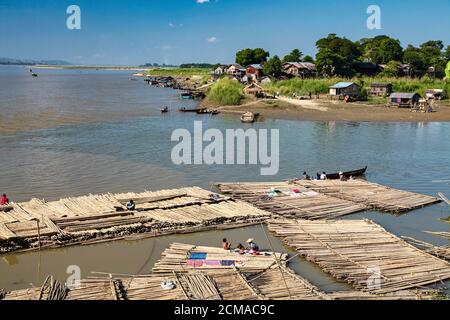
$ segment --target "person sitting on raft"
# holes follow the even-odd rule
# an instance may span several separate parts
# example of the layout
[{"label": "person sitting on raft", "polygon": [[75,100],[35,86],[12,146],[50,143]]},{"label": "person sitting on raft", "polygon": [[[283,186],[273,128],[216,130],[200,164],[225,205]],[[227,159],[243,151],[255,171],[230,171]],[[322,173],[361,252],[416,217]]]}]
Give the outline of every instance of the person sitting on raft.
[{"label": "person sitting on raft", "polygon": [[3,194],[1,198],[0,204],[2,205],[0,206],[5,206],[9,204],[9,200],[6,195],[7,194]]},{"label": "person sitting on raft", "polygon": [[127,203],[126,208],[127,206],[127,210],[132,211],[136,209],[136,208],[135,204],[133,200],[131,200]]},{"label": "person sitting on raft", "polygon": [[254,240],[254,239],[251,238],[247,240],[247,250],[248,250],[250,254],[255,254],[255,255],[259,253],[259,247]]},{"label": "person sitting on raft", "polygon": [[244,255],[248,252],[244,249],[246,248],[240,243],[236,246],[236,250],[235,248],[234,252],[240,255]]},{"label": "person sitting on raft", "polygon": [[344,172],[339,172],[340,181],[344,181],[342,182],[348,181],[348,178],[342,173]]},{"label": "person sitting on raft", "polygon": [[231,250],[231,243],[228,242],[226,238],[225,237],[222,241],[222,245],[224,250],[228,251]]},{"label": "person sitting on raft", "polygon": [[305,181],[311,180],[311,178],[305,171],[302,176],[302,180],[307,180]]}]

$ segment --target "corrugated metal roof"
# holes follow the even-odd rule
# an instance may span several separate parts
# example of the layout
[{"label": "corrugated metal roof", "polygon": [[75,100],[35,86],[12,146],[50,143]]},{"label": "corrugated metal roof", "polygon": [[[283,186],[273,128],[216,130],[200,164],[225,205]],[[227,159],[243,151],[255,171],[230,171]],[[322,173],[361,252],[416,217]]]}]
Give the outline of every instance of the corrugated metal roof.
[{"label": "corrugated metal roof", "polygon": [[390,96],[391,99],[410,99],[415,98],[413,97],[419,94],[415,93],[392,93]]},{"label": "corrugated metal roof", "polygon": [[383,87],[392,86],[392,84],[390,83],[373,83],[372,82],[371,87]]},{"label": "corrugated metal roof", "polygon": [[354,84],[356,83],[353,82],[339,82],[329,88],[334,89],[340,89],[349,87],[353,85]]},{"label": "corrugated metal roof", "polygon": [[312,63],[308,62],[288,62],[283,65],[286,67],[286,65],[292,65],[296,67],[296,68],[303,69],[316,70],[316,65]]},{"label": "corrugated metal roof", "polygon": [[253,65],[249,65],[248,67],[252,67],[256,69],[262,69],[262,66],[259,64],[251,64]]}]

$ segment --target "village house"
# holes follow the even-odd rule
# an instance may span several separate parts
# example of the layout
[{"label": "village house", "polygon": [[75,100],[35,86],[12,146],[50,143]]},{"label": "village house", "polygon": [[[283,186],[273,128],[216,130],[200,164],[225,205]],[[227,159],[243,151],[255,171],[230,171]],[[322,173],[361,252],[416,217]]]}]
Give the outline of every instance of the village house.
[{"label": "village house", "polygon": [[339,82],[329,88],[329,92],[330,96],[346,96],[355,97],[359,96],[361,87],[357,84],[352,82]]},{"label": "village house", "polygon": [[256,83],[252,83],[250,84],[244,88],[244,93],[248,95],[252,95],[259,98],[263,98],[265,95],[265,89]]},{"label": "village house", "polygon": [[270,76],[262,76],[264,77],[260,78],[260,83],[264,85],[267,84],[271,83],[276,80],[274,77]]},{"label": "village house", "polygon": [[259,64],[253,64],[246,67],[246,75],[249,79],[253,79],[255,81],[261,78],[263,74],[263,69],[261,65]]},{"label": "village house", "polygon": [[425,97],[426,99],[431,100],[440,100],[444,99],[445,94],[443,89],[428,89],[430,90],[426,90]]},{"label": "village house", "polygon": [[315,64],[307,62],[288,62],[283,64],[283,69],[286,74],[297,77],[306,78],[311,77],[315,77],[317,74],[317,70]]},{"label": "village house", "polygon": [[390,83],[372,83],[370,86],[370,90],[369,94],[372,96],[389,96],[393,91],[393,85]]},{"label": "village house", "polygon": [[409,107],[411,108],[418,104],[421,97],[418,93],[392,93],[389,98],[389,104],[390,106],[403,107]]},{"label": "village house", "polygon": [[375,76],[380,73],[383,69],[380,65],[369,62],[357,62],[352,65],[357,73],[363,75],[372,77]]},{"label": "village house", "polygon": [[238,78],[242,78],[245,74],[247,69],[238,64],[232,64],[228,66],[227,66],[225,70],[225,73],[229,75],[231,75]]},{"label": "village house", "polygon": [[213,71],[214,75],[218,76],[222,76],[225,72],[227,66],[222,65],[220,66],[219,66]]}]

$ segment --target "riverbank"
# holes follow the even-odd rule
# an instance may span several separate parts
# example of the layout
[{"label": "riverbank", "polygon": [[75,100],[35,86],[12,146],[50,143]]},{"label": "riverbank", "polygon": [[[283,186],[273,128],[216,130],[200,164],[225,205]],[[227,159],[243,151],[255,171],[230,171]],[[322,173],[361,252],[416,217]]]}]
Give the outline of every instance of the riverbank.
[{"label": "riverbank", "polygon": [[341,121],[364,122],[446,122],[450,121],[450,105],[440,104],[435,108],[437,112],[429,113],[414,113],[406,108],[387,108],[382,105],[373,105],[362,103],[345,103],[340,101],[318,100],[301,100],[285,98],[277,98],[279,99],[247,100],[244,104],[237,106],[224,106],[220,107],[208,100],[203,101],[201,105],[207,107],[214,107],[224,113],[235,113],[240,114],[247,111],[259,113],[266,118],[270,118],[303,121]]},{"label": "riverbank", "polygon": [[63,66],[43,65],[34,65],[29,67],[36,69],[65,69],[94,70],[115,71],[148,71],[152,69],[150,68],[139,67],[123,66]]}]

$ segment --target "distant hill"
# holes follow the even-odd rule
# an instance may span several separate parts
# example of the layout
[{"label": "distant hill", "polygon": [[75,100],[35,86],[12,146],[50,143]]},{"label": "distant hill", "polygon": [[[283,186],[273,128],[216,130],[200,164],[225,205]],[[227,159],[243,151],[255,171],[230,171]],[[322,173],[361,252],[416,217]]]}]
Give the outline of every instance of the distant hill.
[{"label": "distant hill", "polygon": [[20,59],[4,58],[0,57],[0,65],[52,65],[56,66],[67,65],[72,65],[71,63],[63,60],[40,60],[24,59]]}]

